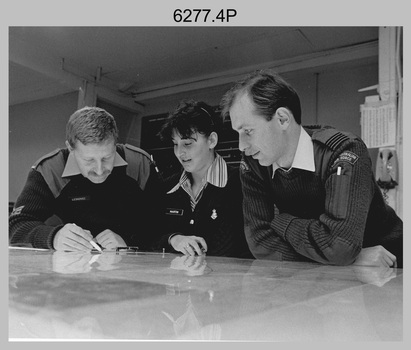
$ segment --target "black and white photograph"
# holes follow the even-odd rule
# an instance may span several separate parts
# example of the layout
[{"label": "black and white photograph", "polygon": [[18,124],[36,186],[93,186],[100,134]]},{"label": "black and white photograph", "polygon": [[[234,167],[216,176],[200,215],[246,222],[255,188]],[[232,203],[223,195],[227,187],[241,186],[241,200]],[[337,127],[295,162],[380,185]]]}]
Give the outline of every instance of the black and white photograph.
[{"label": "black and white photograph", "polygon": [[370,342],[403,344],[407,337],[403,264],[404,256],[405,191],[403,93],[404,21],[376,21],[343,25],[338,21],[315,22],[275,20],[279,15],[250,10],[248,19],[244,5],[188,2],[167,5],[156,20],[131,23],[127,7],[124,23],[79,21],[72,25],[69,21],[13,21],[3,28],[7,49],[6,127],[8,211],[8,247],[5,253],[7,267],[8,342],[72,341],[163,343],[255,343]]}]

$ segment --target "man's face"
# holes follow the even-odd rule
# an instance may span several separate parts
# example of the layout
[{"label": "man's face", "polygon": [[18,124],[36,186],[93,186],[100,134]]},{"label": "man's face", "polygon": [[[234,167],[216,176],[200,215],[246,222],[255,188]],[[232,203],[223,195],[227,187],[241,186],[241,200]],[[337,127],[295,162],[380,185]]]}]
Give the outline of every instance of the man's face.
[{"label": "man's face", "polygon": [[232,128],[239,133],[239,147],[240,151],[245,152],[245,156],[250,156],[257,160],[263,166],[269,166],[277,162],[285,155],[286,147],[286,142],[283,130],[280,126],[280,121],[276,113],[270,121],[267,121],[265,117],[257,113],[253,102],[248,94],[244,93],[236,97],[232,106],[229,111],[231,120]]},{"label": "man's face", "polygon": [[96,184],[103,183],[110,174],[113,168],[116,151],[115,142],[113,138],[109,139],[97,144],[91,144],[83,145],[80,141],[76,141],[75,148],[71,149],[70,150],[74,157],[83,176]]}]

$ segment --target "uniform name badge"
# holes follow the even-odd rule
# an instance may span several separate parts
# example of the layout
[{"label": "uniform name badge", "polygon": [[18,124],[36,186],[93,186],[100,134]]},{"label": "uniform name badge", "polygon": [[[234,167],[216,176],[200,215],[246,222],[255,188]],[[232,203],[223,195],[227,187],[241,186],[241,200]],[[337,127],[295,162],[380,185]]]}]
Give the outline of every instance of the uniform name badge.
[{"label": "uniform name badge", "polygon": [[182,216],[184,212],[184,210],[183,209],[173,208],[167,208],[166,211],[166,215],[173,215]]}]

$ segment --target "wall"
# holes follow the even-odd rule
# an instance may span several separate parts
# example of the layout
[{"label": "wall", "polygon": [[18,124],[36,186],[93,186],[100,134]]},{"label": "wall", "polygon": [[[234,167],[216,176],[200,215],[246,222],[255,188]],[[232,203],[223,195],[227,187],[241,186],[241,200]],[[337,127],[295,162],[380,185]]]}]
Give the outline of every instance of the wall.
[{"label": "wall", "polygon": [[119,130],[119,134],[118,143],[128,143],[139,147],[140,141],[140,130],[139,125],[135,125],[136,121],[141,118],[137,118],[137,114],[121,108],[107,101],[102,100],[98,98],[96,105],[101,108],[105,109],[107,111],[112,114],[116,121],[117,126]]},{"label": "wall", "polygon": [[[25,183],[29,170],[36,160],[52,151],[56,149],[65,147],[65,129],[68,118],[77,108],[78,100],[78,93],[75,92],[54,97],[11,106],[9,110],[9,202],[15,202]],[[139,142],[139,135],[137,140],[128,137],[129,132],[133,130],[133,123],[136,118],[135,114],[131,113],[105,101],[98,100],[97,105],[107,110],[115,117],[119,130],[119,142],[128,143],[138,146]],[[135,130],[133,134],[140,134],[140,130]]]},{"label": "wall", "polygon": [[65,135],[65,126],[68,118],[75,110],[77,106],[77,92],[74,92],[56,97],[10,106],[9,111],[9,200],[14,202],[24,186],[30,168],[37,159],[57,148],[64,147]]},{"label": "wall", "polygon": [[[360,104],[364,103],[365,93],[358,93],[359,89],[376,84],[378,80],[378,62],[365,62],[334,67],[321,70],[299,71],[281,74],[296,89],[300,96],[302,108],[302,124],[328,124],[346,131],[350,131],[360,136],[361,132],[360,121]],[[230,85],[226,85],[209,89],[155,99],[147,102],[142,117],[164,113],[173,109],[181,98],[192,98],[202,100],[212,105],[218,105],[223,94],[229,89]],[[139,133],[139,129],[135,128],[131,133]],[[137,134],[129,137],[139,138]]]},{"label": "wall", "polygon": [[[301,71],[282,74],[284,78],[290,82],[298,92],[301,99],[303,114],[303,124],[314,124],[318,123],[332,125],[343,130],[351,131],[361,135],[359,106],[364,102],[365,93],[358,93],[358,89],[376,84],[378,80],[378,62],[372,62],[365,64],[358,64],[317,71]],[[57,97],[28,103],[11,106],[9,113],[9,201],[15,201],[23,187],[29,170],[32,164],[40,157],[59,147],[64,147],[65,133],[65,127],[68,117],[77,109],[77,92]],[[168,112],[175,107],[181,98],[192,98],[202,100],[212,105],[217,105],[229,85],[160,98],[145,102],[145,112],[139,116],[115,106],[106,101],[98,100],[98,105],[112,113],[116,119],[120,133],[120,142],[129,143],[140,147],[141,131],[141,117]]]}]

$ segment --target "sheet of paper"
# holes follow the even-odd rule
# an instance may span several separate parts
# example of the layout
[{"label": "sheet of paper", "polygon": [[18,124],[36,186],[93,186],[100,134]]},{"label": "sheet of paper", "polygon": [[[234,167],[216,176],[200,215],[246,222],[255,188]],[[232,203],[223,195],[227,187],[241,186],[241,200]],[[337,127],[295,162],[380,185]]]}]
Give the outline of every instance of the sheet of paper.
[{"label": "sheet of paper", "polygon": [[375,148],[391,146],[395,146],[396,138],[396,106],[394,103],[376,102],[362,104],[360,108],[361,114],[361,136],[368,148]]}]

